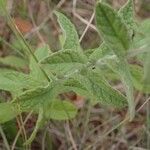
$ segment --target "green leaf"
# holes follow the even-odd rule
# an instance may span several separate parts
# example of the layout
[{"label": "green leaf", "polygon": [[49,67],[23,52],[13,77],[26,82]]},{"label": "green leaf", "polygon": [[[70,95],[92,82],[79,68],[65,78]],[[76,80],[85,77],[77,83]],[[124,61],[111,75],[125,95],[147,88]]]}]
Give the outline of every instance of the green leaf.
[{"label": "green leaf", "polygon": [[57,95],[65,90],[61,85],[55,82],[51,82],[53,83],[50,83],[46,86],[37,87],[37,88],[29,90],[20,94],[20,95],[13,100],[13,103],[18,104],[19,108],[20,106],[20,111],[23,112],[31,111],[32,110],[36,112],[36,113],[38,112],[40,107],[44,107],[43,108],[47,106]]},{"label": "green leaf", "polygon": [[19,112],[16,105],[9,103],[0,103],[0,123],[4,123],[16,117],[19,113]]},{"label": "green leaf", "polygon": [[121,18],[116,11],[111,8],[111,7],[106,4],[100,3],[99,2],[96,6],[96,21],[98,29],[103,38],[105,43],[107,44],[110,49],[112,49],[117,56],[120,57],[124,56],[126,52],[129,48],[130,44],[130,39],[126,25],[123,22]]},{"label": "green leaf", "polygon": [[77,32],[74,25],[72,24],[68,18],[61,13],[59,12],[55,12],[56,15],[58,19],[58,21],[60,25],[63,32],[64,38],[65,38],[63,46],[63,49],[69,49],[80,50],[80,46],[79,39]]},{"label": "green leaf", "polygon": [[128,102],[129,108],[129,112],[128,110],[129,116],[130,121],[134,118],[135,112],[135,106],[133,92],[133,82],[132,77],[129,66],[127,63],[128,62],[124,59],[121,60],[117,59],[119,60],[115,59],[117,60],[114,59],[113,61],[109,61],[107,62],[108,68],[109,66],[112,70],[113,71],[119,75],[123,84],[125,89]]},{"label": "green leaf", "polygon": [[36,58],[38,61],[38,63],[37,61],[35,61],[31,56],[30,61],[30,67],[29,65],[30,69],[30,76],[37,80],[42,81],[47,81],[47,78],[46,80],[45,76],[40,68],[39,62],[38,64],[39,60],[40,61],[46,57],[48,57],[51,52],[48,45],[45,44],[43,47],[37,49],[34,54]]},{"label": "green leaf", "polygon": [[30,58],[30,66],[29,64],[30,72],[30,77],[33,78],[38,81],[42,81],[46,82],[47,80],[45,76],[40,68],[38,63],[37,62],[37,61],[32,58]]},{"label": "green leaf", "polygon": [[5,65],[9,65],[7,66],[18,68],[16,69],[21,68],[25,68],[27,65],[27,61],[22,58],[16,56],[10,55],[5,57],[0,57],[0,63],[4,64]]},{"label": "green leaf", "polygon": [[50,52],[51,53],[49,46],[46,44],[44,44],[44,45],[36,50],[34,54],[35,54],[35,55],[38,60],[39,61],[40,61],[46,57],[49,56]]},{"label": "green leaf", "polygon": [[48,105],[46,110],[45,113],[45,117],[48,119],[63,120],[71,119],[74,118],[77,113],[77,109],[72,103],[68,101],[60,100],[54,99],[56,100],[54,100]]},{"label": "green leaf", "polygon": [[[143,81],[144,71],[142,67],[135,65],[130,65],[130,69],[132,77],[132,80],[135,88],[140,91],[147,94],[150,93],[150,85],[149,87],[150,84],[146,84],[149,82],[145,83]],[[149,86],[146,86],[147,85]]]},{"label": "green leaf", "polygon": [[82,67],[86,62],[87,64],[87,57],[81,53],[77,51],[69,50],[62,50],[64,51],[59,51],[50,55],[50,56],[44,59],[39,63],[43,64],[47,64],[47,69],[51,70],[51,72],[59,73],[63,74],[64,73],[71,72],[73,70],[77,70],[75,69]]},{"label": "green leaf", "polygon": [[85,96],[92,99],[93,100],[99,101],[101,103],[107,105],[111,105],[117,107],[125,107],[127,102],[126,103],[126,98],[118,91],[112,88],[104,79],[99,73],[93,72],[88,72],[90,71],[86,72],[82,75],[74,75],[74,76],[69,78],[64,84],[65,86],[69,87],[69,89],[74,91],[81,95]]},{"label": "green leaf", "polygon": [[0,72],[0,89],[2,90],[11,91],[9,92],[14,92],[16,96],[17,95],[23,90],[26,90],[32,88],[34,88],[36,86],[41,86],[42,83],[41,82],[37,82],[37,81],[29,77],[28,75],[14,71],[4,71]]},{"label": "green leaf", "polygon": [[113,55],[113,53],[108,47],[105,43],[103,43],[99,46],[101,47],[96,48],[93,52],[89,57],[90,61],[93,61],[91,62],[96,61],[104,57],[109,55]]},{"label": "green leaf", "polygon": [[133,31],[135,27],[134,15],[134,11],[133,0],[128,0],[124,6],[119,10],[119,14],[122,18],[125,23],[130,31],[131,31],[131,34],[133,34]]},{"label": "green leaf", "polygon": [[[149,31],[150,25],[150,19],[147,19],[143,21],[144,22],[139,23],[136,34],[135,35],[135,36],[132,46],[134,49],[140,48],[145,49],[149,49],[150,45],[150,29]],[[144,56],[143,56],[144,58],[146,57]]]}]

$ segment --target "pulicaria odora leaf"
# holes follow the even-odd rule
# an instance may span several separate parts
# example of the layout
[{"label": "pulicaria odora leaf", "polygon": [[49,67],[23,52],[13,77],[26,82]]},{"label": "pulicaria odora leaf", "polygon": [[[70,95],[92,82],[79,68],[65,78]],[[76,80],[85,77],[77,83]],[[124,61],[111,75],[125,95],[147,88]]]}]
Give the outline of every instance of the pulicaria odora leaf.
[{"label": "pulicaria odora leaf", "polygon": [[119,10],[119,14],[122,18],[123,20],[126,24],[129,30],[131,30],[133,33],[134,25],[135,27],[134,15],[134,11],[133,0],[128,0],[126,4]]},{"label": "pulicaria odora leaf", "polygon": [[72,77],[71,77],[66,81],[64,85],[68,87],[69,87],[69,89],[74,91],[81,95],[85,96],[94,100],[96,100],[96,101],[106,105],[110,105],[116,107],[125,107],[127,103],[125,96],[124,96],[118,91],[114,89],[104,80],[103,79],[98,73],[94,72],[87,72],[83,75],[76,75]]},{"label": "pulicaria odora leaf", "polygon": [[126,25],[125,25],[120,17],[116,11],[111,8],[111,7],[106,4],[102,3],[98,3],[96,7],[96,21],[98,29],[104,40],[109,47],[109,48],[113,50],[118,57],[124,56],[126,52],[129,48],[130,43],[130,39]]},{"label": "pulicaria odora leaf", "polygon": [[60,25],[63,32],[63,37],[64,35],[65,40],[62,46],[64,50],[65,49],[69,49],[80,50],[80,47],[79,38],[76,30],[75,27],[68,18],[61,13],[59,12],[55,12],[56,15],[58,19],[58,21]]}]

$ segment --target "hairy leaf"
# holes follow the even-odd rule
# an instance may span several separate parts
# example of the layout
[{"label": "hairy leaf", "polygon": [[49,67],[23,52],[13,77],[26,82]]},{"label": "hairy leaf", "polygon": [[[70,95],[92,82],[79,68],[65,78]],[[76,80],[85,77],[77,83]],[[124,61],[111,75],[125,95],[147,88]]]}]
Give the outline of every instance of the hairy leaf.
[{"label": "hairy leaf", "polygon": [[39,86],[43,83],[39,82],[38,82],[32,78],[31,79],[28,75],[14,71],[2,71],[4,72],[0,72],[0,88],[1,90],[5,90],[8,91],[13,92],[17,95],[21,92],[19,91],[26,90],[32,88],[36,87],[34,86]]},{"label": "hairy leaf", "polygon": [[63,49],[69,49],[80,50],[80,47],[79,38],[74,25],[72,24],[68,18],[61,13],[59,12],[55,12],[56,15],[58,19],[58,21],[62,29],[64,36],[65,40],[63,45]]},{"label": "hairy leaf", "polygon": [[119,14],[123,19],[123,20],[126,24],[132,35],[133,33],[133,31],[135,27],[134,15],[134,11],[133,0],[128,0],[126,4],[119,10]]},{"label": "hairy leaf", "polygon": [[101,75],[95,72],[85,72],[85,74],[83,75],[77,75],[73,77],[68,79],[69,80],[65,82],[65,86],[69,87],[70,89],[82,95],[87,97],[98,101],[104,104],[111,105],[117,107],[122,107],[126,106],[126,98],[118,91],[114,89],[105,81]]},{"label": "hairy leaf", "polygon": [[14,103],[18,104],[20,107],[21,112],[26,111],[24,112],[34,110],[36,113],[39,109],[39,107],[46,107],[57,95],[65,90],[61,85],[55,82],[51,82],[53,83],[49,83],[47,86],[43,86],[30,90],[29,90],[23,93],[14,99],[13,102]]},{"label": "hairy leaf", "polygon": [[116,11],[111,8],[111,7],[106,4],[102,3],[98,3],[96,7],[96,20],[97,26],[106,44],[108,44],[109,48],[113,50],[118,57],[120,57],[124,56],[125,52],[129,49],[130,43],[130,39],[128,33],[127,27],[126,26],[123,22],[121,18]]},{"label": "hairy leaf", "polygon": [[64,51],[59,51],[50,55],[50,56],[44,59],[39,63],[43,64],[47,64],[47,69],[51,70],[52,72],[64,74],[63,73],[71,72],[72,70],[76,70],[76,69],[81,67],[82,66],[86,63],[87,63],[87,60],[86,56],[85,56],[81,53],[77,51],[69,50],[62,50]]}]

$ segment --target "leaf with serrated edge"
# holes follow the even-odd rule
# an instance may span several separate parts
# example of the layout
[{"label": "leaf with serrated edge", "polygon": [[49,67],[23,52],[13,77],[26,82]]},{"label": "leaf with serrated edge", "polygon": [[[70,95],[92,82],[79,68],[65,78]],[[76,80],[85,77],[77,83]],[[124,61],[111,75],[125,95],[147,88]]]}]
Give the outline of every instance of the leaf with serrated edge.
[{"label": "leaf with serrated edge", "polygon": [[65,41],[64,39],[63,49],[69,49],[80,50],[80,47],[79,38],[76,30],[75,27],[66,16],[59,12],[54,11],[56,12],[55,13],[58,19],[58,21],[60,25],[64,35]]}]

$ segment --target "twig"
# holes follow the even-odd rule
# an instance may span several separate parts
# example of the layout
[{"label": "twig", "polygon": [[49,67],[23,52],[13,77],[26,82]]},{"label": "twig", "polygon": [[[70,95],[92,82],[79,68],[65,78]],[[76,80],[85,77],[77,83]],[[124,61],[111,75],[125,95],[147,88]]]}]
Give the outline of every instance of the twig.
[{"label": "twig", "polygon": [[94,18],[95,14],[95,13],[94,11],[86,27],[79,40],[80,43],[88,30]]},{"label": "twig", "polygon": [[72,145],[74,150],[77,150],[77,147],[72,135],[69,124],[68,120],[67,122],[66,124],[66,128],[68,132],[70,139]]},{"label": "twig", "polygon": [[48,22],[52,15],[55,9],[59,9],[65,2],[67,0],[60,0],[59,2],[53,10],[49,12],[47,17],[44,19],[40,25],[32,29],[31,32],[26,34],[25,37],[26,38],[28,38],[31,34],[36,33],[36,32],[41,30],[46,23]]},{"label": "twig", "polygon": [[150,101],[150,97],[137,109],[137,112],[139,112],[144,106],[146,104]]},{"label": "twig", "polygon": [[97,28],[92,24],[90,23],[89,25],[89,22],[80,16],[76,11],[76,6],[77,0],[73,0],[73,7],[72,12],[75,17],[76,17],[82,22],[88,26],[89,26],[88,29],[90,27],[97,32]]}]

